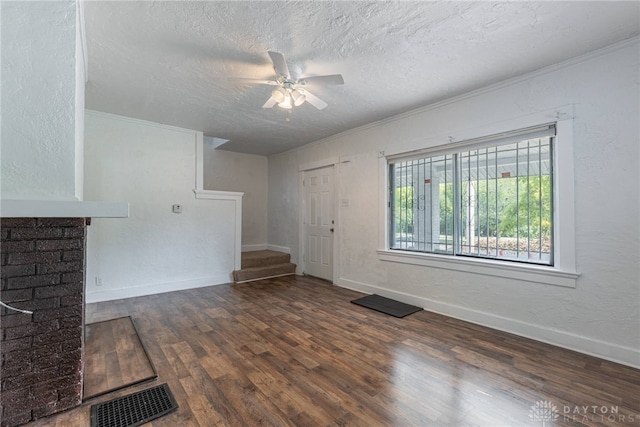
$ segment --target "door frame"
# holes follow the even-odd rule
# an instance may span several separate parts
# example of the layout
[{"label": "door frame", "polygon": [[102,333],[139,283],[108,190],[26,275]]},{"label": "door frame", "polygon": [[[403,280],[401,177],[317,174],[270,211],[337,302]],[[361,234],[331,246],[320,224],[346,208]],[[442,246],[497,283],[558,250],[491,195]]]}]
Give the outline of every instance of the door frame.
[{"label": "door frame", "polygon": [[298,208],[299,213],[298,252],[299,273],[304,274],[306,267],[306,230],[304,222],[306,215],[306,201],[304,183],[305,173],[317,169],[329,167],[333,167],[332,178],[332,208],[334,224],[333,243],[333,251],[332,264],[333,268],[332,275],[332,283],[336,284],[339,273],[339,267],[337,261],[339,258],[339,245],[337,244],[340,229],[339,224],[338,212],[336,200],[338,200],[337,185],[338,174],[336,173],[340,158],[336,157],[299,165],[298,171],[299,179],[299,204]]}]

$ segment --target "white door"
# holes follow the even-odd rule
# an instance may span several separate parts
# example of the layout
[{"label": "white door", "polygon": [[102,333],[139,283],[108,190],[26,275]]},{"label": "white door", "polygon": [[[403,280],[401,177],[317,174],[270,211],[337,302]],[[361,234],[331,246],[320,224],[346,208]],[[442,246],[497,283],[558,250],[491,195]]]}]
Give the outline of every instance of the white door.
[{"label": "white door", "polygon": [[334,230],[333,211],[333,166],[309,171],[304,175],[305,211],[304,228],[305,234],[304,273],[327,280],[333,281],[333,234]]}]

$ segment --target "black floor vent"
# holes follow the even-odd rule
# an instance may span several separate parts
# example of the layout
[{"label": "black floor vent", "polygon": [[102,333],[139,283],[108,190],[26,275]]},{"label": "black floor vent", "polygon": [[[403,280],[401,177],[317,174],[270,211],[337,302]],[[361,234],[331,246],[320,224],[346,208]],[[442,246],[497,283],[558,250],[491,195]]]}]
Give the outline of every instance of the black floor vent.
[{"label": "black floor vent", "polygon": [[178,406],[167,384],[166,383],[161,385],[105,402],[97,404],[91,406],[91,427],[133,427],[138,426],[176,410]]}]

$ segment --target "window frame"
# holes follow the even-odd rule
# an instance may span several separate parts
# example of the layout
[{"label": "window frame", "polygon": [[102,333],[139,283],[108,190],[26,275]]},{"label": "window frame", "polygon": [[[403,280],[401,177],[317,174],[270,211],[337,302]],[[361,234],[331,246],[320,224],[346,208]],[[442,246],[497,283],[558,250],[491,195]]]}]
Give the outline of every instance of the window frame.
[{"label": "window frame", "polygon": [[[575,288],[579,274],[576,270],[575,249],[575,229],[573,137],[573,106],[568,106],[540,113],[465,132],[461,131],[458,135],[438,138],[423,143],[422,147],[395,152],[380,151],[379,163],[380,171],[380,219],[379,244],[378,257],[381,261],[415,265],[465,272],[535,283]],[[553,182],[553,208],[554,266],[513,262],[496,259],[489,259],[441,254],[390,249],[390,210],[389,171],[390,160],[418,155],[429,156],[456,147],[456,141],[462,143],[489,135],[494,135],[546,124],[556,124],[556,134],[552,148],[552,157],[554,173]]]}]

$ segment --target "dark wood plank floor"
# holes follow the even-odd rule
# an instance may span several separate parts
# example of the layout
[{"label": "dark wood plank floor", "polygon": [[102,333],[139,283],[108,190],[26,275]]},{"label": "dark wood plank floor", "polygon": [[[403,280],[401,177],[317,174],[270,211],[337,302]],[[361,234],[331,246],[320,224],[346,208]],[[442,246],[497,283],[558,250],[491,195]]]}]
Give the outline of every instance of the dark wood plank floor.
[{"label": "dark wood plank floor", "polygon": [[85,337],[85,364],[83,398],[86,400],[102,394],[148,380],[153,379],[156,375],[137,333],[131,317],[128,316],[89,324],[86,328]]},{"label": "dark wood plank floor", "polygon": [[[176,412],[153,422],[152,426],[274,425],[322,426],[331,425],[375,426],[530,426],[553,425],[640,425],[640,371],[624,366],[425,311],[398,319],[349,303],[362,294],[333,286],[321,280],[292,276],[238,285],[225,285],[88,305],[86,314],[89,322],[132,315],[160,377],[156,383],[168,382],[180,407]],[[89,404],[34,424],[38,426],[89,426]],[[532,412],[533,405],[553,404],[558,412]],[[149,384],[95,399],[94,403],[144,388]]]}]

